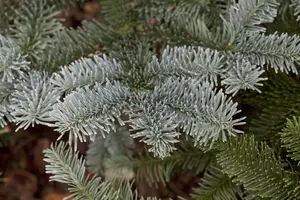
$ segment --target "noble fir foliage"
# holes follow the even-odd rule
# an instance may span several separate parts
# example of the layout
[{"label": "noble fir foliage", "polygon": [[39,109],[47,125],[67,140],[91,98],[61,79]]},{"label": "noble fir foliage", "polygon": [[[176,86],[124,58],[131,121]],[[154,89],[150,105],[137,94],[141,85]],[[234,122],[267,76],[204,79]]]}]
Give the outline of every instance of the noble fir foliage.
[{"label": "noble fir foliage", "polygon": [[[168,183],[173,172],[188,172],[201,178],[198,188],[191,188],[190,199],[202,200],[251,199],[300,199],[299,181],[300,141],[299,83],[300,43],[300,1],[295,0],[99,0],[104,20],[83,21],[78,28],[65,28],[57,15],[64,10],[74,7],[83,8],[84,1],[64,0],[60,1],[32,0],[0,0],[0,125],[4,127],[8,123],[16,123],[17,130],[40,124],[52,127],[62,135],[45,152],[46,172],[51,174],[51,180],[68,184],[72,199],[108,200],[123,199],[157,199],[161,197],[142,197],[134,187],[134,182],[145,180],[154,187]],[[77,142],[89,142],[89,149],[83,158],[77,151]],[[133,153],[137,143],[143,144],[145,151]],[[95,174],[86,176],[86,171]]]}]

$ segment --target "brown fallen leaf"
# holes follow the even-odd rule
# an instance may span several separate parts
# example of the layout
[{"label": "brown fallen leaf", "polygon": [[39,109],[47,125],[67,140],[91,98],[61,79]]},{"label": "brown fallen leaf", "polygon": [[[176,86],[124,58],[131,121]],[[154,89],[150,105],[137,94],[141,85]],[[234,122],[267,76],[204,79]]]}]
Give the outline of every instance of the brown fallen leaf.
[{"label": "brown fallen leaf", "polygon": [[10,172],[7,176],[5,176],[2,180],[3,186],[0,191],[0,197],[1,197],[6,200],[14,199],[25,200],[29,200],[34,199],[33,197],[36,191],[37,191],[38,185],[36,176],[24,170],[18,170]]},{"label": "brown fallen leaf", "polygon": [[153,25],[157,23],[157,21],[155,17],[152,17],[150,21],[150,24]]},{"label": "brown fallen leaf", "polygon": [[70,195],[69,194],[57,193],[50,193],[46,195],[43,197],[43,200],[61,200],[66,197]]},{"label": "brown fallen leaf", "polygon": [[174,4],[166,10],[169,12],[175,9],[177,5],[176,4],[175,2]]},{"label": "brown fallen leaf", "polygon": [[0,136],[2,134],[9,133],[13,130],[8,126],[5,127],[1,129],[0,130]]},{"label": "brown fallen leaf", "polygon": [[100,9],[100,5],[98,1],[89,1],[91,2],[86,2],[84,5],[83,9],[85,14],[85,18],[88,20],[90,20],[94,18],[97,18],[99,16],[101,8]]},{"label": "brown fallen leaf", "polygon": [[49,147],[50,145],[50,140],[47,138],[42,138],[38,140],[33,152],[33,160],[34,164],[37,168],[40,173],[43,174],[45,171],[45,163],[43,159],[44,159],[44,155],[43,150]]}]

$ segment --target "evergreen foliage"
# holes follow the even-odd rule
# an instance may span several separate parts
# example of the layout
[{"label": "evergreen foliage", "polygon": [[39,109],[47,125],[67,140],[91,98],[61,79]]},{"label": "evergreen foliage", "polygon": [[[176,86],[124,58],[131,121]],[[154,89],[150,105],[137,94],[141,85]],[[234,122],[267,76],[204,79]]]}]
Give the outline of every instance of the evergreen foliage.
[{"label": "evergreen foliage", "polygon": [[211,153],[207,152],[206,153],[194,147],[189,143],[183,140],[180,144],[177,151],[170,156],[164,159],[157,158],[153,158],[150,154],[146,152],[145,155],[141,155],[133,161],[133,165],[136,170],[136,177],[137,181],[145,180],[151,185],[156,185],[156,187],[159,182],[165,184],[170,181],[170,177],[172,172],[177,171],[181,172],[183,171],[187,171],[191,172],[196,175],[204,171],[208,165],[212,162],[213,158]]},{"label": "evergreen foliage", "polygon": [[69,136],[69,141],[70,145],[74,141],[76,145],[77,139],[79,139],[81,143],[86,141],[86,136],[90,136],[93,140],[97,134],[98,128],[103,135],[111,130],[115,131],[115,127],[113,123],[116,119],[124,124],[120,117],[121,115],[121,110],[127,105],[126,100],[130,99],[130,93],[127,88],[123,87],[117,82],[113,83],[107,82],[105,86],[98,84],[91,90],[87,87],[79,89],[64,98],[64,101],[59,101],[53,106],[53,110],[49,114],[53,120],[54,118],[56,130],[60,132],[63,135],[68,132]]},{"label": "evergreen foliage", "polygon": [[244,98],[245,103],[251,106],[257,107],[256,112],[248,116],[248,127],[249,132],[253,134],[257,141],[264,141],[268,142],[268,144],[277,149],[276,154],[280,154],[281,150],[280,137],[278,133],[285,127],[286,122],[286,118],[290,118],[294,116],[299,116],[299,100],[298,95],[300,91],[299,84],[295,80],[283,73],[279,73],[275,74],[274,71],[268,71],[268,80],[264,82],[264,86],[261,88],[263,92],[258,96],[254,93],[244,94]]},{"label": "evergreen foliage", "polygon": [[0,36],[0,40],[1,64],[1,70],[0,68],[1,80],[3,82],[11,82],[16,78],[22,77],[23,76],[25,71],[29,70],[28,64],[29,66],[29,62],[26,60],[25,56],[22,56],[20,48],[17,44],[13,43],[15,42],[9,38],[6,38],[2,36]]},{"label": "evergreen foliage", "polygon": [[40,70],[44,70],[52,72],[57,70],[60,66],[67,65],[73,62],[77,59],[79,59],[83,56],[87,56],[96,51],[99,51],[101,47],[100,45],[105,45],[111,43],[113,39],[117,39],[117,36],[111,28],[97,21],[82,21],[82,26],[77,29],[70,28],[57,32],[53,37],[55,38],[52,44],[48,46],[40,57],[41,57],[38,63],[34,67]]},{"label": "evergreen foliage", "polygon": [[87,152],[86,158],[87,166],[90,172],[100,174],[106,178],[106,180],[110,180],[111,176],[113,178],[119,177],[120,178],[132,179],[133,173],[132,159],[131,155],[128,150],[130,148],[134,148],[134,142],[127,128],[124,126],[117,125],[116,132],[112,131],[105,137],[98,135],[95,140],[95,142],[91,143]]},{"label": "evergreen foliage", "polygon": [[108,80],[113,80],[118,79],[121,74],[123,70],[122,71],[121,65],[114,60],[110,61],[104,54],[103,58],[99,56],[93,56],[93,58],[88,58],[79,60],[74,62],[69,65],[71,66],[66,66],[62,67],[60,72],[54,73],[51,80],[52,84],[54,84],[60,92],[64,92],[69,93],[79,87],[89,86],[93,85],[97,82],[98,83],[103,84]]},{"label": "evergreen foliage", "polygon": [[[57,142],[45,151],[46,172],[51,174],[51,180],[68,184],[72,199],[114,200],[155,199],[160,197],[140,197],[134,186],[132,179],[145,180],[151,185],[166,184],[174,172],[189,171],[203,180],[191,195],[191,199],[300,199],[299,180],[299,136],[300,124],[299,105],[300,23],[300,1],[294,0],[100,0],[104,22],[94,20],[84,21],[78,28],[64,28],[57,16],[62,11],[76,6],[82,8],[85,2],[81,0],[48,0],[0,0],[0,125],[4,126],[9,122],[15,123],[18,130],[41,124],[53,127],[61,134]],[[86,157],[78,157],[77,142],[90,142]],[[130,151],[138,141],[145,145],[145,151],[137,153]],[[245,106],[253,106],[254,113],[246,112]],[[96,174],[86,176],[86,170]]]},{"label": "evergreen foliage", "polygon": [[198,188],[194,190],[194,194],[192,194],[192,197],[197,200],[215,200],[213,199],[220,200],[229,200],[236,199],[240,198],[243,194],[243,192],[240,187],[233,184],[231,180],[227,175],[222,173],[219,168],[214,166],[210,166],[205,173]]},{"label": "evergreen foliage", "polygon": [[81,200],[87,199],[91,200],[100,199],[117,199],[120,197],[118,193],[112,187],[110,183],[106,182],[101,182],[100,178],[94,176],[89,181],[89,177],[85,178],[84,174],[85,172],[85,165],[84,161],[82,157],[78,159],[78,152],[77,154],[73,152],[72,148],[68,147],[63,143],[59,143],[53,145],[45,151],[45,161],[50,163],[49,164],[46,169],[46,173],[53,174],[53,176],[51,176],[51,180],[60,182],[68,184],[70,192],[74,193],[69,198],[75,197],[75,199]]},{"label": "evergreen foliage", "polygon": [[262,198],[279,199],[293,199],[297,198],[290,194],[291,188],[288,187],[288,181],[289,177],[285,174],[282,166],[279,160],[275,157],[273,150],[264,143],[259,143],[255,141],[253,136],[242,136],[241,139],[236,138],[226,144],[223,144],[219,147],[221,152],[217,154],[217,160],[223,170],[229,177],[233,178],[233,182],[243,184],[246,190],[256,193],[254,195]]},{"label": "evergreen foliage", "polygon": [[299,118],[293,117],[293,119],[288,119],[287,122],[286,126],[283,130],[283,132],[279,135],[281,135],[281,139],[283,144],[283,147],[285,147],[289,153],[287,156],[292,158],[293,160],[298,161],[298,165],[299,163],[300,158],[299,155],[300,155],[299,151],[300,151],[298,143],[299,139],[299,134],[300,134],[299,130],[300,126],[299,122]]},{"label": "evergreen foliage", "polygon": [[55,40],[52,38],[54,34],[62,29],[62,25],[61,24],[56,17],[58,11],[55,6],[50,5],[44,0],[34,0],[32,1],[24,0],[20,1],[20,5],[15,18],[13,25],[10,29],[9,34],[15,39],[16,43],[20,46],[22,53],[28,55],[32,63],[38,62],[43,51],[53,44]]},{"label": "evergreen foliage", "polygon": [[[95,176],[91,176],[85,177],[85,163],[83,157],[78,158],[78,152],[74,152],[72,148],[67,146],[65,143],[61,142],[60,143],[52,144],[50,148],[45,150],[45,161],[51,163],[51,164],[46,167],[46,173],[52,174],[51,179],[52,181],[56,181],[68,184],[69,190],[72,194],[66,199],[87,200],[111,200],[138,199],[136,195],[132,192],[130,187],[130,183],[122,181],[120,183],[116,182],[117,185],[113,183],[106,181],[102,181],[100,177]],[[147,198],[141,197],[140,200],[154,200],[157,198]],[[115,190],[116,186],[119,189]]]},{"label": "evergreen foliage", "polygon": [[49,113],[52,109],[52,106],[58,101],[59,95],[58,91],[54,89],[53,85],[51,85],[49,79],[49,75],[45,73],[39,72],[32,72],[23,80],[15,84],[15,89],[11,95],[11,104],[9,107],[11,111],[11,114],[14,118],[14,122],[19,125],[17,130],[21,128],[26,129],[31,125],[33,126],[36,124],[52,125],[48,122],[52,122],[52,118],[50,118]]}]

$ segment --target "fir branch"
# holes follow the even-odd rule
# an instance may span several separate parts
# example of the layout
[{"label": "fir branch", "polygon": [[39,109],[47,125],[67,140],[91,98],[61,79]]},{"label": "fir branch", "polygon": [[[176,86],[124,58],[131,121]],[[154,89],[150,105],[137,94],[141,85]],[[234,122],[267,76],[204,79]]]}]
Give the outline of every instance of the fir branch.
[{"label": "fir branch", "polygon": [[14,90],[14,84],[9,82],[4,82],[0,81],[0,103],[3,104],[9,104],[9,99],[11,95],[11,94]]},{"label": "fir branch", "polygon": [[56,8],[61,9],[73,8],[74,7],[76,8],[82,6],[84,2],[84,0],[48,0],[48,4],[53,5],[57,6],[56,7]]},{"label": "fir branch", "polygon": [[142,137],[142,140],[153,147],[149,149],[157,156],[164,157],[169,155],[175,148],[173,144],[179,141],[176,139],[180,134],[177,128],[182,128],[185,133],[192,136],[195,140],[195,144],[212,144],[217,140],[226,141],[228,136],[241,132],[234,127],[243,124],[244,118],[236,119],[232,119],[234,115],[240,112],[237,108],[237,104],[226,98],[222,91],[214,90],[212,84],[205,82],[201,84],[199,80],[191,79],[168,79],[166,82],[155,87],[153,93],[147,93],[141,97],[138,104],[133,104],[132,107],[135,108],[136,113],[130,113],[130,124],[133,130],[138,132],[133,134],[133,137]]},{"label": "fir branch", "polygon": [[154,45],[151,45],[151,38],[145,37],[142,35],[129,34],[129,35],[122,37],[122,40],[118,41],[112,45],[111,57],[118,58],[124,70],[124,75],[122,76],[122,80],[130,89],[134,91],[139,90],[148,90],[152,87],[151,82],[152,75],[149,71],[149,63],[153,55],[153,51],[151,49],[155,49]]},{"label": "fir branch", "polygon": [[[116,124],[116,132],[112,131],[105,136],[104,138],[100,133],[96,138],[90,145],[86,153],[86,162],[88,170],[91,172],[103,175],[106,180],[112,180],[117,178],[128,179],[130,180],[133,176],[132,168],[131,163],[131,157],[128,151],[128,149],[134,146],[132,137],[130,137],[127,127]],[[130,163],[126,166],[119,166],[125,163]]]},{"label": "fir branch", "polygon": [[[164,41],[168,44],[175,43],[175,45],[197,45],[209,47],[216,47],[223,46],[224,40],[222,41],[214,35],[216,27],[222,26],[222,20],[219,15],[227,13],[228,7],[234,2],[230,1],[217,1],[213,0],[201,1],[186,1],[182,0],[176,1],[168,0],[170,1],[164,1],[150,0],[152,1],[138,0],[135,5],[135,10],[137,11],[139,18],[142,22],[151,23],[155,21],[154,25],[159,24],[154,27],[159,29],[163,26],[165,30],[162,30],[161,37],[168,37],[161,40]],[[167,31],[171,31],[170,35],[168,35]]]},{"label": "fir branch", "polygon": [[52,121],[48,113],[52,110],[53,105],[57,102],[60,96],[58,91],[50,84],[49,76],[47,73],[37,72],[31,72],[26,79],[22,80],[15,84],[15,91],[11,95],[11,99],[9,108],[11,109],[11,114],[14,118],[14,121],[18,126],[17,130],[22,128],[27,129],[30,125],[34,126],[36,124],[52,125],[48,122]]},{"label": "fir branch", "polygon": [[293,160],[298,161],[298,165],[300,165],[300,148],[299,144],[300,138],[300,118],[293,117],[292,119],[287,119],[286,128],[285,126],[280,134],[282,143],[282,146],[286,148],[288,153],[288,155],[287,156],[292,158]]},{"label": "fir branch", "polygon": [[28,54],[32,63],[38,62],[43,52],[47,49],[54,43],[55,39],[53,36],[58,32],[62,30],[62,25],[56,17],[58,13],[55,6],[49,6],[46,0],[21,0],[20,10],[17,11],[18,16],[16,18],[13,26],[10,30],[10,33],[20,47],[23,54]]},{"label": "fir branch", "polygon": [[[212,1],[210,0],[200,0],[196,1],[181,1],[177,4],[174,7],[173,16],[181,16],[181,17],[185,16],[189,18],[195,17],[196,18],[200,17],[204,11],[209,11],[211,7],[210,7],[211,5],[215,6],[217,4],[212,4]],[[170,8],[169,7],[169,12],[173,11]]]},{"label": "fir branch", "polygon": [[75,145],[78,138],[81,142],[86,141],[86,137],[90,136],[92,141],[100,128],[101,133],[108,132],[111,130],[115,130],[114,122],[116,118],[122,126],[124,123],[120,118],[122,109],[124,109],[131,95],[128,89],[116,82],[112,84],[108,80],[104,87],[96,82],[94,88],[90,89],[87,87],[81,88],[65,97],[63,102],[61,101],[54,105],[50,115],[55,122],[56,130],[60,132],[62,137],[65,133],[69,132],[69,140],[70,144],[74,139]]},{"label": "fir branch", "polygon": [[172,153],[170,156],[165,158],[166,159],[154,158],[151,154],[147,153],[144,155],[140,155],[135,159],[133,161],[133,165],[136,170],[136,178],[137,182],[146,180],[150,185],[158,186],[158,183],[162,183],[164,185],[171,180],[170,179],[171,173],[178,171],[187,171],[191,172],[195,175],[199,174],[204,171],[213,159],[213,154],[209,152],[204,152],[194,147],[190,144],[182,140],[179,145],[178,150]]},{"label": "fir branch", "polygon": [[[210,25],[210,24],[207,23],[212,19],[210,19],[205,15],[202,16],[198,18],[192,18],[191,20],[185,21],[187,20],[182,20],[178,22],[174,22],[174,24],[172,28],[177,32],[183,32],[187,33],[190,37],[196,39],[194,40],[199,41],[201,46],[205,46],[209,47],[214,45],[216,44],[211,44],[215,39],[211,30],[209,29]],[[183,16],[181,19],[185,19]]]},{"label": "fir branch", "polygon": [[55,85],[56,85],[59,91],[69,93],[79,87],[90,86],[95,84],[96,82],[100,84],[104,84],[108,80],[115,80],[119,77],[122,72],[122,66],[114,60],[110,60],[104,55],[103,57],[95,56],[92,58],[82,58],[81,60],[73,62],[69,66],[65,66],[61,68],[60,72],[54,73],[50,81]]},{"label": "fir branch", "polygon": [[[221,19],[218,14],[220,14],[221,13],[223,9],[218,9],[218,3],[213,2],[213,0],[188,1],[180,0],[167,8],[165,14],[164,23],[168,23],[170,27],[174,28],[179,27],[180,27],[184,28],[187,21],[193,23],[197,21],[197,19],[206,19],[204,23],[208,26],[211,27],[212,24],[215,24],[216,26],[220,25]],[[190,31],[189,29],[185,29],[186,34],[187,33],[191,32]]]},{"label": "fir branch", "polygon": [[[180,134],[177,129],[178,125],[175,120],[176,116],[175,113],[168,113],[168,109],[164,102],[158,102],[153,105],[149,103],[148,104],[149,98],[144,98],[146,99],[141,100],[139,104],[133,104],[132,106],[137,108],[130,116],[130,121],[131,131],[137,132],[131,135],[135,138],[142,137],[140,141],[145,143],[150,146],[149,151],[154,153],[154,156],[158,156],[162,158],[169,156],[172,151],[176,150],[174,144],[179,142],[178,138]],[[133,113],[137,111],[137,114]]]},{"label": "fir branch", "polygon": [[130,25],[129,24],[135,21],[135,16],[133,12],[133,8],[134,4],[135,3],[130,0],[103,0],[101,1],[102,11],[101,11],[104,16],[104,19],[111,25],[116,28],[119,28],[120,26],[124,26],[124,24]]},{"label": "fir branch", "polygon": [[155,84],[163,82],[166,77],[192,77],[204,82],[208,81],[218,86],[220,78],[222,79],[221,84],[226,86],[226,92],[235,94],[242,89],[251,89],[260,91],[256,86],[263,86],[259,82],[266,79],[259,76],[265,71],[251,63],[242,56],[236,55],[232,56],[226,55],[226,57],[219,52],[208,48],[197,47],[178,47],[170,48],[168,45],[162,54],[161,59],[154,57],[151,63],[151,72],[153,75],[153,81]]},{"label": "fir branch", "polygon": [[46,173],[51,174],[50,181],[55,181],[68,184],[68,188],[71,194],[71,195],[64,199],[89,200],[157,200],[159,199],[155,197],[139,197],[137,191],[132,191],[132,184],[125,180],[114,180],[111,182],[106,181],[102,181],[100,177],[94,176],[86,175],[85,161],[83,157],[77,158],[79,157],[78,152],[74,152],[72,148],[66,144],[62,142],[56,143],[44,150],[45,157],[43,161],[47,162],[46,169]]},{"label": "fir branch", "polygon": [[255,196],[280,200],[285,199],[295,199],[288,194],[293,190],[292,188],[287,186],[288,177],[287,177],[279,160],[277,160],[273,151],[273,150],[264,143],[259,143],[255,141],[253,136],[249,136],[245,135],[240,138],[233,138],[226,144],[222,144],[218,147],[220,151],[217,155],[217,160],[226,174],[231,178],[233,178],[233,183],[240,183],[249,191],[255,193]]},{"label": "fir branch", "polygon": [[229,15],[227,20],[224,20],[224,24],[227,30],[228,31],[234,34],[239,34],[244,30],[256,32],[264,32],[265,28],[257,25],[264,23],[271,23],[277,15],[277,10],[279,3],[275,0],[239,0],[236,5],[232,5],[229,11]]},{"label": "fir branch", "polygon": [[260,65],[262,66],[266,64],[268,68],[269,67],[274,68],[276,72],[281,71],[286,73],[291,72],[297,73],[297,70],[295,64],[299,64],[300,58],[300,50],[299,46],[300,42],[300,37],[296,36],[288,36],[288,34],[280,34],[276,33],[269,35],[254,33],[240,40],[237,44],[234,50],[239,53],[246,57],[252,64]]},{"label": "fir branch", "polygon": [[42,70],[53,71],[57,70],[57,68],[64,65],[69,64],[75,60],[100,50],[100,45],[103,46],[109,44],[118,37],[111,27],[103,24],[97,21],[83,21],[82,26],[76,29],[65,29],[62,31],[55,34],[55,42],[44,51],[39,62],[34,66],[37,68]]},{"label": "fir branch", "polygon": [[192,194],[191,195],[193,199],[198,200],[237,200],[241,197],[243,196],[243,192],[240,186],[235,185],[229,177],[225,174],[223,174],[219,168],[215,166],[211,165],[206,171],[201,179],[201,181],[199,184],[199,188],[194,188],[194,190]]},{"label": "fir branch", "polygon": [[4,34],[5,35],[8,31],[12,22],[13,22],[14,17],[16,16],[16,12],[14,12],[18,9],[19,5],[19,0],[8,0],[10,1],[4,0],[0,0],[0,34]]},{"label": "fir branch", "polygon": [[172,0],[161,1],[159,0],[135,0],[134,8],[137,13],[137,14],[139,21],[146,23],[148,23],[152,21],[150,20],[154,18],[159,22],[160,22],[164,19],[167,9],[172,7],[174,5],[174,1]]},{"label": "fir branch", "polygon": [[11,94],[14,92],[14,88],[13,83],[5,82],[1,82],[0,80],[0,127],[3,127],[7,125],[7,121],[12,122],[13,120],[13,115],[12,117],[10,113],[12,111],[9,109],[10,103]]},{"label": "fir branch", "polygon": [[218,83],[218,78],[224,71],[224,56],[217,51],[207,48],[197,47],[199,48],[188,46],[171,48],[169,46],[163,51],[160,61],[158,58],[154,57],[151,63],[152,71],[154,75],[155,80],[161,82],[167,77],[173,76],[176,77],[191,77],[199,80],[205,82],[207,81],[216,84]]},{"label": "fir branch", "polygon": [[264,70],[257,66],[252,64],[247,60],[242,58],[236,58],[238,59],[228,61],[227,68],[228,71],[221,76],[223,80],[221,82],[222,85],[225,85],[226,91],[227,94],[234,93],[231,95],[235,96],[238,91],[242,89],[244,90],[249,89],[255,90],[261,93],[257,86],[262,86],[263,84],[259,82],[268,79],[266,78],[259,77],[264,73]]},{"label": "fir branch", "polygon": [[297,16],[297,21],[300,21],[300,0],[292,0],[292,4],[290,6],[294,8],[294,15]]},{"label": "fir branch", "polygon": [[24,77],[25,72],[29,69],[28,64],[29,66],[29,62],[25,59],[27,57],[21,55],[21,51],[19,47],[12,40],[12,39],[0,35],[0,78],[2,82],[11,82],[15,79]]},{"label": "fir branch", "polygon": [[94,177],[87,176],[85,179],[85,163],[82,157],[78,159],[78,152],[74,153],[72,149],[62,142],[51,145],[48,149],[44,150],[45,156],[44,161],[48,162],[47,163],[46,168],[46,173],[51,174],[50,180],[68,184],[71,195],[66,199],[87,200],[121,200],[120,196],[120,190],[115,190],[112,184],[108,182],[102,182],[100,177],[92,176]]},{"label": "fir branch", "polygon": [[11,122],[15,119],[11,116],[9,108],[7,104],[3,104],[5,105],[0,105],[0,127],[2,127],[2,128],[6,126],[7,125],[7,121]]},{"label": "fir branch", "polygon": [[249,132],[255,135],[256,140],[261,141],[266,141],[274,148],[281,148],[280,142],[280,138],[278,134],[284,127],[286,123],[286,118],[290,118],[293,116],[300,116],[299,108],[300,102],[300,88],[298,83],[293,79],[284,73],[276,73],[272,70],[266,73],[268,80],[264,82],[264,86],[261,88],[263,92],[259,95],[256,93],[248,93],[247,96],[243,96],[243,99],[246,104],[257,107],[259,106],[254,115],[249,115],[247,123]]}]

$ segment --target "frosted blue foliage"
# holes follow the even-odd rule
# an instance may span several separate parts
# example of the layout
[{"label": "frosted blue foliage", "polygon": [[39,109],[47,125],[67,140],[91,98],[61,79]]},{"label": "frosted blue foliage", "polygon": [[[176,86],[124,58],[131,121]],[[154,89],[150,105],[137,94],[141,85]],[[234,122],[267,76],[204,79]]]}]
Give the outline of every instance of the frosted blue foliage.
[{"label": "frosted blue foliage", "polygon": [[294,9],[294,15],[297,16],[297,21],[300,21],[300,0],[292,0],[291,8],[292,6]]},{"label": "frosted blue foliage", "polygon": [[26,79],[21,80],[15,84],[15,90],[11,96],[10,106],[11,114],[14,118],[14,121],[18,126],[17,130],[22,129],[20,128],[27,129],[30,125],[34,126],[36,124],[42,124],[51,126],[51,119],[49,113],[52,109],[53,105],[59,100],[60,94],[54,87],[50,82],[50,79],[48,74],[44,72],[31,72]]},{"label": "frosted blue foliage", "polygon": [[154,57],[151,63],[152,71],[156,76],[155,78],[163,79],[170,76],[179,77],[190,77],[198,79],[202,81],[209,81],[217,85],[219,75],[223,73],[224,61],[224,56],[219,53],[218,51],[207,48],[186,46],[182,47],[177,47],[171,48],[168,46],[163,52],[161,59]]},{"label": "frosted blue foliage", "polygon": [[24,0],[20,1],[20,7],[17,12],[17,16],[12,25],[10,29],[10,34],[15,40],[18,45],[22,47],[22,53],[26,53],[30,58],[32,63],[34,63],[42,58],[41,54],[42,55],[45,50],[52,47],[56,40],[56,37],[52,37],[62,30],[63,30],[63,27],[59,20],[57,16],[59,13],[56,7],[48,4],[48,0]]},{"label": "frosted blue foliage", "polygon": [[224,23],[228,31],[237,34],[244,30],[256,32],[264,32],[265,28],[259,25],[265,23],[269,23],[273,21],[277,14],[277,11],[279,4],[276,0],[239,0],[237,4],[231,6],[229,10],[229,15],[227,20],[224,20]]},{"label": "frosted blue foliage", "polygon": [[260,77],[264,72],[265,71],[261,68],[255,65],[251,64],[248,60],[242,59],[237,59],[233,61],[228,63],[228,71],[222,76],[223,80],[221,82],[222,85],[225,85],[227,95],[228,94],[232,94],[234,97],[238,91],[242,89],[243,90],[250,89],[258,91],[259,93],[261,92],[258,88],[258,86],[262,86],[263,84],[259,82],[268,79]]},{"label": "frosted blue foliage", "polygon": [[9,99],[11,94],[14,90],[14,84],[9,82],[4,82],[0,81],[0,103],[3,104],[7,104],[9,103]]},{"label": "frosted blue foliage", "polygon": [[43,161],[47,162],[46,169],[46,173],[51,175],[50,177],[50,181],[55,181],[68,184],[68,190],[72,193],[64,199],[83,200],[151,200],[159,200],[155,197],[146,197],[148,198],[141,197],[137,194],[137,190],[132,191],[132,183],[125,180],[119,181],[111,180],[113,181],[103,181],[100,176],[90,174],[86,175],[85,161],[83,157],[79,155],[78,151],[74,151],[71,147],[62,142],[52,144],[49,148],[44,150],[45,157]]},{"label": "frosted blue foliage", "polygon": [[13,117],[10,114],[9,110],[8,105],[0,105],[0,127],[2,127],[2,128],[7,125],[7,121],[5,120],[12,121],[13,121]]},{"label": "frosted blue foliage", "polygon": [[177,80],[169,79],[164,83],[154,88],[153,92],[144,94],[139,103],[132,105],[136,112],[130,114],[130,122],[132,122],[132,129],[137,132],[132,135],[135,137],[142,137],[142,141],[152,146],[151,150],[156,156],[163,157],[167,156],[176,148],[172,145],[177,142],[177,138],[179,134],[178,128],[180,128],[187,134],[192,136],[195,140],[195,145],[212,145],[216,140],[227,141],[228,137],[242,132],[234,127],[245,124],[244,117],[237,119],[232,118],[241,111],[237,109],[237,103],[235,103],[220,90],[214,89],[213,85],[207,82],[202,82],[196,79],[190,79],[178,78]]},{"label": "frosted blue foliage", "polygon": [[53,144],[48,149],[44,150],[45,156],[44,161],[48,163],[46,166],[46,173],[51,175],[49,180],[68,184],[68,189],[72,194],[65,199],[82,200],[121,200],[121,188],[115,189],[111,183],[102,181],[100,177],[94,176],[85,176],[86,169],[85,166],[85,161],[83,157],[77,158],[79,157],[78,152],[74,152],[74,150],[69,146],[62,142]]},{"label": "frosted blue foliage", "polygon": [[295,35],[291,36],[285,33],[281,34],[275,32],[275,33],[268,35],[256,33],[252,34],[247,37],[245,37],[236,44],[235,51],[242,55],[253,64],[262,66],[266,64],[267,66],[273,68],[276,72],[281,71],[287,73],[292,72],[297,74],[298,72],[295,64],[300,62],[300,50],[299,46],[300,42],[300,37]]},{"label": "frosted blue foliage", "polygon": [[80,88],[64,98],[64,100],[59,102],[53,106],[53,110],[50,114],[55,123],[56,130],[60,132],[62,137],[65,133],[69,133],[69,142],[76,144],[78,138],[81,142],[86,141],[88,135],[93,141],[100,128],[102,134],[104,134],[115,129],[114,121],[118,120],[121,125],[125,124],[120,118],[122,111],[127,104],[127,101],[130,99],[131,95],[128,89],[117,82],[111,83],[108,80],[104,86],[100,84],[96,83],[92,90],[88,87]]},{"label": "frosted blue foliage", "polygon": [[[86,153],[86,164],[89,171],[93,173],[100,174],[105,176],[106,180],[110,180],[114,178],[124,178],[128,179],[132,178],[133,172],[132,166],[131,159],[128,149],[134,147],[134,142],[132,137],[130,137],[130,133],[127,127],[116,124],[116,132],[112,131],[105,136],[98,134],[95,140],[89,144],[89,148]],[[128,165],[124,166],[120,163],[119,163],[121,158],[123,162],[129,163]]]},{"label": "frosted blue foliage", "polygon": [[135,138],[142,137],[141,141],[145,143],[150,146],[149,151],[154,153],[154,156],[158,156],[162,158],[169,156],[172,151],[176,150],[174,144],[179,142],[178,137],[180,135],[179,130],[175,129],[178,127],[178,122],[176,122],[176,113],[168,113],[169,109],[168,106],[164,105],[163,102],[158,102],[154,105],[148,102],[149,100],[147,97],[143,100],[141,100],[140,104],[136,105],[137,111],[136,109],[137,114],[132,113],[130,116],[131,117],[130,122],[132,123],[130,125],[133,131],[138,131],[131,135]]},{"label": "frosted blue foliage", "polygon": [[9,106],[10,102],[9,102],[11,95],[14,90],[14,88],[13,83],[7,82],[1,82],[0,80],[0,127],[5,127],[3,126],[7,125],[7,121],[13,121],[13,117],[10,114]]},{"label": "frosted blue foliage", "polygon": [[97,56],[92,57],[94,58],[83,58],[70,64],[69,66],[63,66],[60,71],[61,72],[54,73],[51,79],[52,83],[57,86],[58,90],[62,92],[70,92],[76,88],[79,87],[87,86],[95,84],[97,82],[101,84],[105,83],[107,79],[117,79],[122,72],[122,68],[120,64],[115,61],[114,59],[110,60],[104,55],[103,57]]},{"label": "frosted blue foliage", "polygon": [[26,56],[21,55],[21,53],[20,49],[12,40],[1,35],[0,36],[0,80],[3,81],[11,82],[16,78],[24,77],[24,72],[28,70],[29,69],[28,64],[29,66],[29,62],[25,59]]}]

